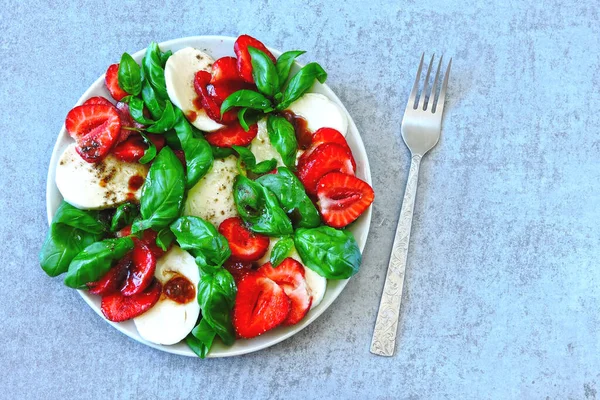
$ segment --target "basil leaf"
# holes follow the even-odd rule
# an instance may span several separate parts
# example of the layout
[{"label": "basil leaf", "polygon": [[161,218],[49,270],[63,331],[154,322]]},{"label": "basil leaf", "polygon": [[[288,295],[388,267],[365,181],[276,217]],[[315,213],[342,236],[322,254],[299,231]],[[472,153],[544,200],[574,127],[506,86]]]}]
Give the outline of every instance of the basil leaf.
[{"label": "basil leaf", "polygon": [[127,202],[120,205],[116,210],[112,218],[110,228],[110,232],[115,232],[119,230],[128,225],[132,224],[135,219],[139,214],[139,207],[135,204]]},{"label": "basil leaf", "polygon": [[268,159],[270,160],[265,160],[257,164],[256,165],[251,171],[252,172],[257,175],[262,175],[274,170],[277,165],[277,160],[273,159]]},{"label": "basil leaf", "polygon": [[245,131],[249,131],[251,125],[253,125],[259,121],[264,115],[264,113],[260,111],[254,110],[247,108],[241,108],[238,114],[238,119],[240,124]]},{"label": "basil leaf", "polygon": [[121,259],[126,253],[133,249],[134,245],[132,238],[128,237],[114,239],[106,239],[102,241],[94,243],[88,246],[74,257],[70,264],[64,281],[66,285],[72,288],[81,288],[87,283],[96,281],[109,271],[114,261]]},{"label": "basil leaf", "polygon": [[167,250],[175,239],[174,235],[170,229],[170,227],[165,227],[157,233],[156,243],[163,251],[167,251]]},{"label": "basil leaf", "polygon": [[152,164],[146,178],[146,182],[142,188],[140,204],[140,209],[142,220],[135,222],[132,226],[132,233],[134,233],[151,228],[157,231],[167,226],[178,217],[183,203],[185,188],[183,167],[178,159],[169,147],[165,147],[160,152]]},{"label": "basil leaf", "polygon": [[144,57],[142,61],[142,65],[144,69],[144,77],[149,81],[159,98],[164,99],[168,99],[168,94],[166,88],[163,65],[160,58],[160,50],[156,42],[151,42],[147,49]]},{"label": "basil leaf", "polygon": [[323,226],[315,228],[307,229],[301,228],[296,231],[294,237],[295,246],[305,266],[313,270],[322,276],[328,279],[346,279],[357,273],[361,262],[361,254],[357,244],[353,236],[349,231],[343,230],[338,230],[331,227]]},{"label": "basil leaf", "polygon": [[128,53],[123,53],[119,64],[118,73],[118,86],[128,93],[135,96],[139,94],[141,90],[142,82],[141,71],[140,67]]},{"label": "basil leaf", "polygon": [[283,238],[276,243],[273,248],[271,252],[270,259],[271,265],[275,268],[281,264],[285,258],[287,258],[291,251],[294,246],[293,238],[288,237],[287,238]]},{"label": "basil leaf", "polygon": [[188,189],[194,186],[202,177],[206,175],[211,168],[214,160],[213,152],[210,145],[202,135],[196,136],[192,127],[179,109],[176,109],[177,120],[174,126],[175,131],[185,155],[186,167],[186,186]]},{"label": "basil leaf", "polygon": [[234,145],[232,147],[239,155],[240,159],[248,170],[258,175],[264,174],[271,171],[276,167],[277,163],[276,159],[265,160],[257,164],[256,160],[254,155],[248,148]]},{"label": "basil leaf", "polygon": [[236,286],[233,277],[227,270],[222,268],[211,274],[203,274],[198,284],[198,300],[202,313],[203,319],[210,325],[223,341],[227,345],[231,345],[235,340],[235,334],[232,323],[231,312],[235,301],[236,291]]},{"label": "basil leaf", "polygon": [[151,133],[164,133],[173,128],[176,122],[177,117],[172,104],[169,100],[166,100],[164,110],[159,120],[154,124],[148,127],[146,130]]},{"label": "basil leaf", "polygon": [[142,137],[144,141],[148,146],[148,147],[144,152],[143,156],[139,159],[139,163],[142,164],[146,164],[153,160],[156,157],[157,151],[156,147],[153,142],[149,139],[147,135],[142,132],[139,132]]},{"label": "basil leaf", "polygon": [[305,51],[288,51],[279,56],[276,63],[276,68],[279,79],[280,86],[283,86],[287,80],[295,59],[301,55],[305,53]]},{"label": "basil leaf", "polygon": [[200,322],[191,332],[186,338],[186,342],[192,351],[201,358],[205,358],[209,351],[216,335],[216,332],[203,317]]},{"label": "basil leaf", "polygon": [[222,115],[233,107],[244,107],[256,110],[260,110],[266,113],[273,111],[273,108],[270,100],[260,93],[252,90],[243,89],[235,92],[228,96],[221,105],[221,115]]},{"label": "basil leaf", "polygon": [[156,93],[152,87],[148,82],[144,81],[142,85],[142,98],[144,102],[150,113],[154,119],[158,119],[162,116],[165,106],[165,102],[157,97]]},{"label": "basil leaf", "polygon": [[238,212],[243,220],[251,225],[250,227],[254,232],[261,233],[273,236],[282,236],[291,234],[293,230],[292,225],[286,214],[279,205],[278,201],[274,194],[260,184],[239,174],[235,179],[234,184],[234,199]]},{"label": "basil leaf", "polygon": [[105,227],[99,220],[99,215],[98,211],[81,210],[64,201],[63,201],[57,210],[53,219],[53,224],[62,224],[67,225],[85,232],[96,234],[100,234],[105,231]]},{"label": "basil leaf", "polygon": [[45,241],[43,245],[39,256],[40,266],[49,276],[54,277],[66,272],[73,258],[85,248],[100,239],[102,235],[86,232],[68,225],[58,223],[58,224],[53,223],[50,228]]},{"label": "basil leaf", "polygon": [[173,54],[171,50],[169,50],[165,52],[161,52],[160,57],[161,64],[163,68],[164,68],[169,57]]},{"label": "basil leaf", "polygon": [[154,123],[155,121],[149,119],[144,116],[144,104],[143,100],[132,96],[128,96],[129,98],[128,104],[129,108],[129,112],[131,116],[135,121],[145,125],[149,125]]},{"label": "basil leaf", "polygon": [[213,146],[211,146],[212,154],[213,152],[213,157],[216,159],[220,159],[225,158],[233,154],[234,154],[234,152],[232,148],[228,148],[222,147],[224,148]]},{"label": "basil leaf", "polygon": [[280,86],[278,73],[272,60],[262,51],[253,47],[249,46],[248,51],[251,58],[252,70],[252,75],[258,90],[267,96],[271,97],[278,91]]},{"label": "basil leaf", "polygon": [[230,257],[231,253],[228,243],[225,237],[219,233],[215,227],[210,223],[198,217],[190,216],[184,216],[177,219],[170,227],[175,236],[177,241],[182,249],[187,250],[195,257],[200,253],[206,260],[206,264],[216,266],[220,266]]},{"label": "basil leaf", "polygon": [[313,203],[306,193],[302,184],[296,176],[287,168],[279,166],[277,174],[269,174],[259,177],[257,181],[272,192],[277,198],[283,210],[290,215],[295,227],[309,228],[316,227],[321,224],[321,219],[317,210]]},{"label": "basil leaf", "polygon": [[267,130],[271,143],[282,157],[282,161],[288,168],[295,169],[296,156],[298,145],[293,125],[282,116],[269,115],[267,121]]},{"label": "basil leaf", "polygon": [[291,79],[284,92],[283,98],[277,107],[277,110],[284,110],[292,103],[299,98],[313,86],[317,79],[320,83],[324,83],[327,77],[327,74],[319,64],[314,62],[306,65]]}]

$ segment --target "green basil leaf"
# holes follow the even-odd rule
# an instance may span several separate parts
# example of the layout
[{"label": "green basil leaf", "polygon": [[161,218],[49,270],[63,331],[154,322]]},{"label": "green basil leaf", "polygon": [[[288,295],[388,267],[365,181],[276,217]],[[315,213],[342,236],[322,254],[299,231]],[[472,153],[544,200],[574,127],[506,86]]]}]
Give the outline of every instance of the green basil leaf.
[{"label": "green basil leaf", "polygon": [[87,283],[96,281],[104,275],[111,267],[114,261],[121,259],[126,253],[133,249],[134,245],[132,238],[128,237],[113,239],[106,239],[102,241],[94,243],[88,246],[74,257],[70,264],[64,281],[66,285],[72,288],[81,288]]},{"label": "green basil leaf", "polygon": [[232,147],[238,154],[240,158],[241,162],[243,162],[247,170],[253,172],[254,174],[261,175],[271,171],[276,167],[277,163],[276,159],[265,160],[257,164],[256,160],[254,155],[248,148],[234,145]]},{"label": "green basil leaf", "polygon": [[39,258],[41,268],[51,277],[57,276],[67,271],[73,258],[85,248],[95,242],[101,239],[101,235],[87,232],[64,224],[57,224],[53,223],[50,228],[40,253]]},{"label": "green basil leaf", "polygon": [[209,351],[216,335],[216,332],[203,317],[200,322],[191,332],[186,338],[186,342],[192,351],[201,358],[205,358]]},{"label": "green basil leaf", "polygon": [[174,235],[170,229],[170,227],[166,227],[162,229],[157,233],[156,243],[163,251],[167,251],[167,250],[175,239]]},{"label": "green basil leaf", "polygon": [[283,117],[275,115],[269,115],[267,121],[267,129],[270,141],[281,156],[284,164],[291,169],[295,169],[296,156],[298,145],[293,125]]},{"label": "green basil leaf", "polygon": [[284,210],[280,206],[274,194],[260,184],[239,174],[235,179],[234,184],[234,199],[238,212],[243,220],[250,224],[250,228],[255,232],[273,236],[282,236],[291,234],[293,231],[292,225]]},{"label": "green basil leaf", "polygon": [[150,119],[149,119],[144,116],[144,104],[143,100],[132,96],[128,96],[129,98],[128,104],[129,108],[129,112],[131,116],[135,121],[145,125],[150,125],[156,122]]},{"label": "green basil leaf", "polygon": [[276,243],[273,247],[271,252],[270,259],[271,265],[275,268],[281,264],[285,258],[287,258],[291,251],[294,246],[293,238],[288,237],[287,238],[283,238]]},{"label": "green basil leaf", "polygon": [[307,229],[302,227],[296,231],[294,237],[295,246],[305,266],[313,270],[322,276],[328,279],[346,279],[357,273],[361,263],[361,254],[357,244],[353,236],[349,231],[343,230],[338,230],[331,227],[323,226],[319,227]]},{"label": "green basil leaf", "polygon": [[202,275],[198,287],[198,300],[202,313],[203,319],[210,325],[223,341],[227,345],[231,345],[235,340],[235,334],[232,323],[231,316],[231,311],[235,302],[236,290],[236,286],[232,275],[226,270],[222,268],[211,274],[206,273]]},{"label": "green basil leaf", "polygon": [[233,154],[234,154],[234,152],[232,148],[224,148],[213,146],[211,146],[212,154],[213,152],[213,157],[216,159],[220,159],[225,158]]},{"label": "green basil leaf", "polygon": [[270,160],[265,160],[257,164],[256,165],[251,171],[252,172],[257,175],[262,175],[274,170],[277,165],[277,160],[273,159],[268,159]]},{"label": "green basil leaf", "polygon": [[161,52],[160,57],[161,64],[163,68],[164,68],[169,57],[173,54],[171,50],[169,50],[165,52]]},{"label": "green basil leaf", "polygon": [[165,105],[165,101],[158,98],[155,91],[152,87],[147,81],[142,84],[142,98],[144,102],[150,113],[154,119],[158,119],[162,116]]},{"label": "green basil leaf", "polygon": [[164,110],[159,120],[154,124],[148,127],[146,130],[151,133],[164,133],[173,128],[176,122],[177,117],[172,104],[169,100],[166,100]]},{"label": "green basil leaf", "polygon": [[264,115],[264,113],[260,111],[254,110],[247,108],[241,108],[238,114],[238,119],[242,127],[246,132],[249,131],[251,125],[253,125],[259,121]]},{"label": "green basil leaf", "polygon": [[[158,97],[165,100],[168,99],[168,94],[166,88],[163,65],[160,56],[161,52],[156,42],[152,42],[148,47],[142,62],[142,65],[144,69],[144,77],[150,82]],[[156,118],[158,117],[152,115]]]},{"label": "green basil leaf", "polygon": [[115,232],[119,230],[128,225],[132,224],[135,219],[139,214],[139,207],[135,204],[127,202],[120,205],[116,210],[112,218],[110,228],[110,232]]},{"label": "green basil leaf", "polygon": [[221,266],[229,257],[231,253],[228,243],[225,237],[219,233],[215,227],[210,223],[198,217],[190,216],[184,216],[179,218],[171,224],[170,228],[181,248],[189,251],[195,258],[200,252],[206,260],[206,264],[216,266]]},{"label": "green basil leaf", "polygon": [[139,94],[141,90],[142,84],[141,70],[139,65],[135,61],[128,53],[123,53],[119,64],[118,73],[118,86],[128,93],[135,96]]},{"label": "green basil leaf", "polygon": [[186,186],[188,189],[194,186],[201,178],[205,176],[212,167],[214,159],[213,152],[210,145],[202,135],[194,135],[194,131],[192,127],[179,109],[176,109],[177,120],[174,126],[175,131],[185,155],[186,167]]},{"label": "green basil leaf", "polygon": [[267,96],[271,97],[278,91],[280,86],[278,74],[274,64],[270,57],[268,56],[262,51],[250,46],[247,48],[251,58],[252,70],[252,75],[259,91]]},{"label": "green basil leaf", "polygon": [[270,100],[260,93],[252,90],[243,89],[233,93],[225,99],[221,106],[221,115],[222,115],[233,107],[244,107],[256,110],[260,110],[266,113],[273,111],[273,108]]},{"label": "green basil leaf", "polygon": [[183,167],[178,159],[169,147],[165,147],[160,152],[152,164],[146,178],[146,182],[142,188],[140,204],[140,209],[142,220],[135,222],[132,226],[132,234],[150,228],[158,231],[167,226],[179,216],[183,202],[185,189]]},{"label": "green basil leaf", "polygon": [[[305,51],[288,51],[279,56],[276,63],[276,68],[279,79],[280,86],[283,86],[287,80],[291,69],[294,62],[296,58],[305,53]],[[280,99],[276,99],[277,102]]]},{"label": "green basil leaf", "polygon": [[147,135],[142,132],[139,133],[142,137],[144,141],[148,146],[143,155],[139,160],[140,165],[141,164],[146,164],[153,160],[156,157],[157,151],[156,147],[153,142],[149,139]]},{"label": "green basil leaf", "polygon": [[63,201],[55,213],[52,223],[55,224],[64,224],[88,233],[96,234],[100,234],[105,231],[105,227],[99,220],[99,211],[82,210],[75,207],[64,201]]},{"label": "green basil leaf", "polygon": [[277,110],[284,110],[293,102],[298,99],[312,87],[317,79],[320,83],[324,83],[327,77],[327,74],[319,64],[314,62],[306,65],[291,79],[284,92],[283,98],[277,107]]}]

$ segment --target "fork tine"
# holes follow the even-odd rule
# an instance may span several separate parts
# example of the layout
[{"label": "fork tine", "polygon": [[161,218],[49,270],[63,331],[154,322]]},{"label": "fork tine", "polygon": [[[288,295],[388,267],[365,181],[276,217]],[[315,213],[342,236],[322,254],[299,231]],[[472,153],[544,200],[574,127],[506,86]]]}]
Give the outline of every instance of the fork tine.
[{"label": "fork tine", "polygon": [[418,90],[421,73],[424,57],[424,52],[421,57],[420,63],[418,69],[416,78],[408,101],[407,108],[410,106],[410,108],[415,108],[416,98],[416,97]]},{"label": "fork tine", "polygon": [[436,54],[433,54],[430,61],[427,71],[424,83],[424,86],[420,97],[419,104],[418,108],[421,109],[426,110],[428,102],[426,104],[427,98],[427,94],[429,79],[435,55]]},{"label": "fork tine", "polygon": [[440,114],[443,112],[446,92],[452,61],[452,57],[450,60],[445,74],[443,83],[440,92],[437,103],[432,111],[432,113],[436,113],[439,107]]},{"label": "fork tine", "polygon": [[436,95],[438,85],[439,75],[440,72],[443,59],[443,55],[442,55],[438,63],[438,65],[431,91],[429,98],[428,106],[430,105],[430,107],[429,107],[432,111],[433,114],[434,110],[433,112],[434,109],[433,106],[435,105]]}]

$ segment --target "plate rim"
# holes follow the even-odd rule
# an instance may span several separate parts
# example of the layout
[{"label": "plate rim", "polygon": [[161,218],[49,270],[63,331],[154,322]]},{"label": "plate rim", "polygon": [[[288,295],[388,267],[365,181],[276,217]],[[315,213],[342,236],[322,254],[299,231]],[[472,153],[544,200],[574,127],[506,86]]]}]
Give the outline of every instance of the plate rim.
[{"label": "plate rim", "polygon": [[[209,353],[206,358],[234,357],[259,351],[278,344],[303,330],[320,316],[332,305],[342,292],[348,283],[349,279],[339,281],[336,291],[328,302],[320,304],[312,315],[295,326],[287,332],[278,335],[266,342],[247,349],[229,350],[215,354]],[[167,353],[191,357],[197,357],[187,346],[182,349],[172,346],[156,344],[145,340],[136,332],[131,332],[121,323],[115,323],[104,318],[99,307],[93,301],[91,297],[86,291],[78,289],[79,294],[92,310],[108,323],[125,335],[134,340],[150,347]],[[371,172],[367,152],[361,135],[352,117],[342,102],[327,84],[320,84],[327,97],[339,106],[348,118],[348,131],[356,132],[356,137],[353,136],[363,156],[361,160],[364,171],[364,180],[372,186]],[[46,179],[46,210],[49,227],[56,210],[51,209],[51,194],[55,189],[60,194],[55,183],[55,173],[62,141],[67,133],[63,122],[53,147]],[[198,41],[236,41],[235,37],[219,35],[198,35],[172,39],[158,43],[161,49],[170,48],[178,45],[189,46],[189,42]],[[362,256],[370,232],[373,206],[372,204],[360,218],[366,226],[364,230],[364,240],[357,240]],[[84,92],[73,107],[80,105],[91,96],[91,93],[97,90],[97,86],[102,84],[105,74],[101,74]],[[144,54],[147,47],[132,54],[133,59],[137,59]],[[267,47],[274,55],[278,56],[283,53],[276,49]],[[296,66],[301,67],[305,64],[295,62]]]}]

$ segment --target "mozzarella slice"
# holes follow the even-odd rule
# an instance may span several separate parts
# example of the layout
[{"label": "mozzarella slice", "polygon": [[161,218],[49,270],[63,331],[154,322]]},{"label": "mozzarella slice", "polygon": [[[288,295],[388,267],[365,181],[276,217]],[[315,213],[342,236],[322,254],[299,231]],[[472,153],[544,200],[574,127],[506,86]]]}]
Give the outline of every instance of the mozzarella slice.
[{"label": "mozzarella slice", "polygon": [[198,97],[194,87],[194,79],[195,75],[198,71],[203,70],[210,72],[214,61],[209,55],[197,49],[190,47],[186,47],[176,52],[168,58],[165,68],[165,79],[167,92],[172,103],[183,111],[184,114],[193,125],[200,130],[209,132],[217,130],[224,126],[209,118],[202,107],[198,107],[194,104],[194,100]]},{"label": "mozzarella slice", "polygon": [[129,200],[139,200],[141,193],[141,185],[132,186],[132,191],[129,187],[130,179],[135,176],[143,183],[148,171],[148,167],[137,163],[129,163],[118,160],[111,153],[101,161],[96,163],[89,163],[83,160],[76,150],[76,144],[74,143],[65,149],[58,162],[55,179],[56,184],[65,201],[74,206],[81,209],[100,209],[113,208],[122,203]]},{"label": "mozzarella slice", "polygon": [[[311,309],[319,305],[321,302],[325,294],[327,286],[327,279],[323,277],[314,271],[307,267],[304,267],[305,271],[305,277],[312,299]],[[281,238],[270,238],[270,243],[269,248],[263,257],[257,261],[258,265],[262,265],[270,261],[271,252],[274,246]],[[288,256],[296,260],[304,265],[302,260],[294,247]]]},{"label": "mozzarella slice", "polygon": [[211,170],[193,187],[189,190],[186,202],[184,208],[184,215],[196,216],[209,221],[218,227],[223,220],[237,215],[237,212],[233,196],[233,185],[235,177],[238,175],[237,164],[237,159],[234,155],[223,159],[215,159]]},{"label": "mozzarella slice", "polygon": [[307,122],[308,129],[314,132],[323,127],[333,128],[339,131],[342,135],[346,136],[348,124],[348,119],[344,111],[335,103],[322,94],[312,93],[306,93],[287,108],[295,114],[304,118]]},{"label": "mozzarella slice", "polygon": [[173,246],[164,256],[158,259],[154,276],[164,285],[172,278],[182,276],[186,278],[193,284],[195,291],[193,299],[184,304],[173,301],[163,293],[160,299],[151,309],[133,319],[139,334],[146,340],[158,344],[169,345],[177,343],[185,338],[194,327],[200,314],[200,308],[196,298],[200,275],[194,257],[177,246]]}]

